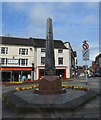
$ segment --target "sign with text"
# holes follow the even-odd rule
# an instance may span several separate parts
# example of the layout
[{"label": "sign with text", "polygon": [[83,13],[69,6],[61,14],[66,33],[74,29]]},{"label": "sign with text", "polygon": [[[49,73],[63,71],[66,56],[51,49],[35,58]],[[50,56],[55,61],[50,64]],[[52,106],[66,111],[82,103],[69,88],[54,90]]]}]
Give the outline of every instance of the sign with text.
[{"label": "sign with text", "polygon": [[84,49],[82,50],[83,60],[89,60],[89,49],[85,50]]},{"label": "sign with text", "polygon": [[56,73],[55,69],[47,69],[49,70],[45,70],[45,74],[48,75],[55,75]]},{"label": "sign with text", "polygon": [[8,64],[18,64],[18,59],[8,59]]}]

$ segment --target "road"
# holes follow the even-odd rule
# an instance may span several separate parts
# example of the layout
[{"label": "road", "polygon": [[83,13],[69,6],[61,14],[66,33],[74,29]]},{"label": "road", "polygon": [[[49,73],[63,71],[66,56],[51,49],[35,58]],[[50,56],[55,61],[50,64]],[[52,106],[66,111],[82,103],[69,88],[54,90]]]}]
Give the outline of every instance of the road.
[{"label": "road", "polygon": [[[3,106],[2,109],[2,118],[24,118],[29,119],[27,118],[32,118],[36,120],[38,118],[42,119],[43,118],[47,118],[47,119],[48,120],[48,118],[58,118],[61,120],[63,118],[80,118],[85,120],[89,118],[99,119],[99,103],[100,99],[98,95],[97,97],[96,97],[79,107],[73,111],[62,111],[60,112],[55,110],[50,112],[49,111],[43,112],[39,110],[37,113],[28,113],[26,114],[22,113],[18,113],[13,111],[7,106],[3,103],[2,106]],[[76,79],[72,79],[68,81],[64,81],[63,84],[69,85],[80,86],[86,87],[94,90],[98,92],[99,92],[100,85],[99,82],[100,78],[96,77],[91,77],[93,78],[88,78],[88,83],[86,86],[85,80],[84,78]],[[8,91],[13,90],[17,87],[16,86],[12,86],[8,87],[3,86],[2,89],[2,91],[3,93]],[[27,85],[25,86],[29,86],[31,85]],[[22,86],[21,84],[20,86]]]}]

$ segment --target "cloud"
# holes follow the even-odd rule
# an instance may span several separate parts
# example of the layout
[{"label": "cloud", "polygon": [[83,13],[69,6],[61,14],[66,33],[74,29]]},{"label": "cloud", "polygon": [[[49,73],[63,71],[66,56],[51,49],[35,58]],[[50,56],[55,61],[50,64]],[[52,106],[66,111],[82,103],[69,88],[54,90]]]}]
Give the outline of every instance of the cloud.
[{"label": "cloud", "polygon": [[96,16],[92,15],[89,15],[84,18],[82,23],[85,25],[90,25],[95,24],[98,19],[98,17],[96,20]]},{"label": "cloud", "polygon": [[14,2],[7,2],[2,4],[6,4],[6,6],[7,6],[14,11],[19,12],[25,12],[26,14],[26,9],[27,5],[26,7],[27,3],[25,2],[21,2],[18,1]]},{"label": "cloud", "polygon": [[99,9],[99,0],[95,0],[95,2],[89,2],[91,1],[85,2],[87,3],[83,5],[85,8],[90,9],[94,8],[95,9]]},{"label": "cloud", "polygon": [[32,22],[33,24],[34,22],[35,26],[40,27],[44,27],[46,19],[46,18],[54,16],[52,14],[52,5],[47,4],[45,3],[46,4],[42,3],[35,3],[33,6],[33,8],[32,6],[30,10],[29,8],[29,14],[28,15]]},{"label": "cloud", "polygon": [[[20,30],[18,30],[22,32],[18,33],[15,32],[15,36],[17,34],[17,35],[19,34],[25,37],[30,37],[45,38],[46,36],[46,19],[49,17],[51,17],[53,22],[54,39],[61,39],[62,41],[66,41],[68,40],[71,44],[73,48],[73,49],[77,51],[79,64],[83,65],[82,64],[82,49],[80,43],[81,45],[82,41],[84,38],[85,37],[93,41],[90,41],[90,59],[93,60],[94,60],[94,58],[98,52],[98,44],[95,40],[97,37],[96,30],[98,29],[92,29],[91,27],[97,23],[98,23],[98,18],[96,17],[96,13],[91,11],[91,10],[95,10],[96,6],[95,4],[87,3],[89,2],[80,5],[79,3],[73,4],[75,3],[69,2],[63,3],[56,2],[58,3],[52,2],[45,2],[40,3],[28,2],[18,2],[18,1],[15,3],[7,3],[10,8],[11,11],[14,12],[13,14],[17,13],[16,14],[25,15],[25,21],[23,21],[23,24],[24,28]],[[18,17],[21,19],[22,18],[17,15],[17,16]],[[90,12],[88,11],[89,9],[90,11]],[[93,38],[93,39],[91,38],[92,36]],[[89,25],[89,30],[88,28]],[[86,29],[85,27],[86,25]]]},{"label": "cloud", "polygon": [[31,26],[33,25],[29,25],[25,31],[26,32],[24,32],[26,37],[30,37],[39,38],[45,38],[46,36],[45,37],[46,29],[41,27],[42,28],[37,27],[37,28],[33,26],[35,25]]}]

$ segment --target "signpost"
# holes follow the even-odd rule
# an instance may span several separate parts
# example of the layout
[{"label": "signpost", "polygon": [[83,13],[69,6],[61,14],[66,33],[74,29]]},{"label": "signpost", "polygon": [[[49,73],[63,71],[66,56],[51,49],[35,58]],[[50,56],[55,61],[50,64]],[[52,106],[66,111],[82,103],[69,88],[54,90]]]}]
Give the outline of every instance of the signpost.
[{"label": "signpost", "polygon": [[86,73],[86,85],[88,81],[87,72],[87,60],[89,60],[89,45],[86,40],[84,42],[83,40],[82,49],[83,60],[85,60]]}]

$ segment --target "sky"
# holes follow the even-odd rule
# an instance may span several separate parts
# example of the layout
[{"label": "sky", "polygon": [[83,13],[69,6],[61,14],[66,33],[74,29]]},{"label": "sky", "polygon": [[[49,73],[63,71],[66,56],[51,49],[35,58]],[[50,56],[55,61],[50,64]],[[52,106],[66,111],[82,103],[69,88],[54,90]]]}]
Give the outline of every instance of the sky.
[{"label": "sky", "polygon": [[46,20],[49,16],[50,17],[52,18],[53,28],[53,35],[54,39],[58,40],[62,40],[64,42],[70,42],[71,46],[72,46],[73,50],[77,52],[77,55],[78,65],[83,65],[86,63],[85,62],[82,58],[82,45],[84,40],[87,40],[89,45],[90,59],[87,63],[90,66],[93,60],[94,61],[97,54],[98,56],[99,50],[99,2],[2,2],[2,32],[0,32],[1,35],[4,36],[20,37],[27,38],[31,37],[36,38],[46,38]]}]

